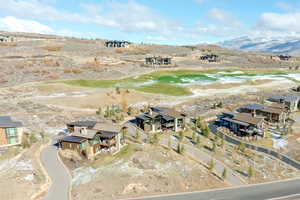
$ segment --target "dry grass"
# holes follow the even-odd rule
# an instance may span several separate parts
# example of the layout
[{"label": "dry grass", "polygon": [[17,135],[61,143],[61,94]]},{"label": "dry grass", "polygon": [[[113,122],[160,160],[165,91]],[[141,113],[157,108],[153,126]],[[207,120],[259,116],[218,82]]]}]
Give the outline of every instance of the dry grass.
[{"label": "dry grass", "polygon": [[43,49],[48,51],[55,52],[59,51],[63,48],[62,47],[61,45],[51,45],[53,46],[47,45],[49,46],[44,46]]},{"label": "dry grass", "polygon": [[48,76],[47,77],[48,79],[55,80],[59,79],[60,77],[59,73],[55,72],[50,72]]},{"label": "dry grass", "polygon": [[78,68],[65,68],[64,71],[65,74],[69,74],[73,73],[74,74],[78,74],[82,73],[82,70]]},{"label": "dry grass", "polygon": [[124,53],[132,55],[144,55],[149,53],[150,51],[148,49],[137,47],[131,47],[127,48],[119,48],[114,51],[119,54],[124,54]]},{"label": "dry grass", "polygon": [[97,72],[101,72],[105,69],[107,65],[102,63],[102,62],[95,58],[93,61],[86,62],[85,64],[85,68],[93,70]]},{"label": "dry grass", "polygon": [[0,48],[1,46],[4,47],[15,47],[18,45],[16,43],[12,42],[0,42]]}]

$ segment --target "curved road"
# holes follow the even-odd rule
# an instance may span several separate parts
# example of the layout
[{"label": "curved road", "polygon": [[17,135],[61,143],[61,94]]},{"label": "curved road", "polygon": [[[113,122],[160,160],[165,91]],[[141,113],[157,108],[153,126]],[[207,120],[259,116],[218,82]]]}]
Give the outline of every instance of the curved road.
[{"label": "curved road", "polygon": [[141,198],[135,198],[135,200],[268,200],[272,199],[281,200],[293,200],[300,199],[300,179],[295,179],[293,180],[262,184],[254,185],[223,189],[215,190],[200,192],[186,193],[171,195],[161,196],[157,196]]},{"label": "curved road", "polygon": [[[42,163],[51,179],[52,183],[49,190],[43,200],[69,200],[69,190],[71,181],[71,177],[69,172],[65,167],[58,157],[58,152],[57,148],[54,144],[54,142],[52,144],[47,147],[42,151],[40,156]],[[53,141],[56,141],[55,138]]]}]

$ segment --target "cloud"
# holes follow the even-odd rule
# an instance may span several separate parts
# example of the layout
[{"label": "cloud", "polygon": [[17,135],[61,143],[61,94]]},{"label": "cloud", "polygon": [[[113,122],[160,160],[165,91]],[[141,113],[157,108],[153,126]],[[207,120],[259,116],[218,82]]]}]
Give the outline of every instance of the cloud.
[{"label": "cloud", "polygon": [[54,32],[53,29],[46,25],[40,23],[36,21],[30,20],[17,19],[17,18],[10,16],[6,16],[8,17],[0,18],[0,29],[2,30],[14,32],[23,32],[42,33],[50,33]]},{"label": "cloud", "polygon": [[292,32],[300,32],[300,23],[299,25],[300,17],[300,13],[286,13],[282,14],[274,13],[265,13],[261,15],[256,27],[263,30],[277,31],[281,31],[283,32],[287,31]]},{"label": "cloud", "polygon": [[[182,25],[173,20],[167,18],[159,13],[157,13],[152,9],[134,1],[130,1],[126,3],[121,3],[113,1],[107,1],[102,4],[81,4],[80,7],[85,12],[77,13],[72,13],[57,9],[51,5],[44,3],[50,0],[5,0],[0,0],[0,10],[7,14],[16,16],[22,18],[37,20],[58,21],[74,22],[79,23],[94,24],[118,29],[125,32],[134,33],[132,32],[138,33],[142,32],[147,33],[149,32],[156,33],[168,34],[172,32],[182,30]],[[106,8],[104,12],[102,12],[102,6]]]},{"label": "cloud", "polygon": [[209,18],[216,21],[217,22],[228,25],[229,26],[239,26],[243,23],[231,14],[231,13],[224,10],[218,9],[219,8],[215,8],[210,10],[209,9],[208,14]]},{"label": "cloud", "polygon": [[277,2],[276,5],[277,7],[283,10],[289,11],[287,10],[291,10],[295,7],[291,4],[286,2]]}]

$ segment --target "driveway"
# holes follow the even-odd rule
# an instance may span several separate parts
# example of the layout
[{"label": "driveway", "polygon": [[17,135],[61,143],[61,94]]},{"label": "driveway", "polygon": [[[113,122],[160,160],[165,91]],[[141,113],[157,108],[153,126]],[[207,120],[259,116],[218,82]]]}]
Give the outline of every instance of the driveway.
[{"label": "driveway", "polygon": [[[71,177],[69,172],[65,167],[58,157],[58,152],[57,147],[53,144],[57,142],[54,142],[52,144],[47,147],[41,152],[41,156],[40,156],[42,163],[46,170],[50,178],[51,178],[52,184],[48,192],[44,198],[44,200],[69,200],[69,190],[71,182]],[[56,141],[56,139],[53,139],[53,141]]]}]

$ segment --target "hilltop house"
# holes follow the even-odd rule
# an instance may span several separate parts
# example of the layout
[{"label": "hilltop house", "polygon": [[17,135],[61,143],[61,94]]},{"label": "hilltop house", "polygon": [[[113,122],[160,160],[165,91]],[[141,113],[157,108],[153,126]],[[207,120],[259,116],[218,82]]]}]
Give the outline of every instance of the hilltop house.
[{"label": "hilltop house", "polygon": [[119,48],[125,48],[129,47],[129,46],[131,43],[127,41],[120,41],[114,40],[112,41],[106,41],[105,44],[106,47]]},{"label": "hilltop house", "polygon": [[209,55],[200,56],[200,60],[210,62],[218,62],[219,60],[219,56],[215,54],[207,54]]},{"label": "hilltop house", "polygon": [[289,112],[295,112],[299,111],[300,107],[300,96],[294,95],[290,95],[286,96],[275,96],[271,97],[266,100],[267,103],[276,103],[281,104],[286,106]]},{"label": "hilltop house", "polygon": [[137,126],[142,129],[146,132],[155,132],[168,131],[172,131],[177,132],[184,129],[185,127],[186,115],[175,110],[167,108],[161,107],[151,107],[148,112],[145,113],[137,116],[136,117]]},{"label": "hilltop house", "polygon": [[0,35],[0,42],[14,42],[14,38],[10,36],[4,35]]},{"label": "hilltop house", "polygon": [[264,119],[262,118],[253,117],[251,114],[243,113],[222,113],[224,114],[218,116],[221,126],[223,126],[227,128],[237,135],[242,137],[247,136],[259,136],[264,137],[264,129],[265,125],[264,123]]},{"label": "hilltop house", "polygon": [[123,135],[119,126],[108,123],[98,123],[94,121],[77,121],[79,122],[74,122],[67,124],[68,129],[71,135],[66,136],[59,141],[59,145],[63,150],[67,149],[71,150],[76,151],[82,155],[83,155],[89,159],[93,158],[100,153],[107,153],[114,154],[120,151],[122,147],[125,143]]},{"label": "hilltop house", "polygon": [[272,104],[265,106],[266,105],[254,104],[248,104],[243,106],[238,109],[239,112],[244,113],[248,113],[255,117],[263,118],[266,121],[270,123],[280,123],[285,124],[287,118],[288,112],[287,108],[283,105],[282,104],[272,103]]},{"label": "hilltop house", "polygon": [[21,144],[22,140],[23,132],[23,126],[22,122],[14,121],[12,120],[10,116],[0,116],[0,147],[3,147],[17,145]]},{"label": "hilltop house", "polygon": [[148,65],[171,65],[172,63],[172,59],[168,57],[149,57],[145,58],[145,64]]}]

